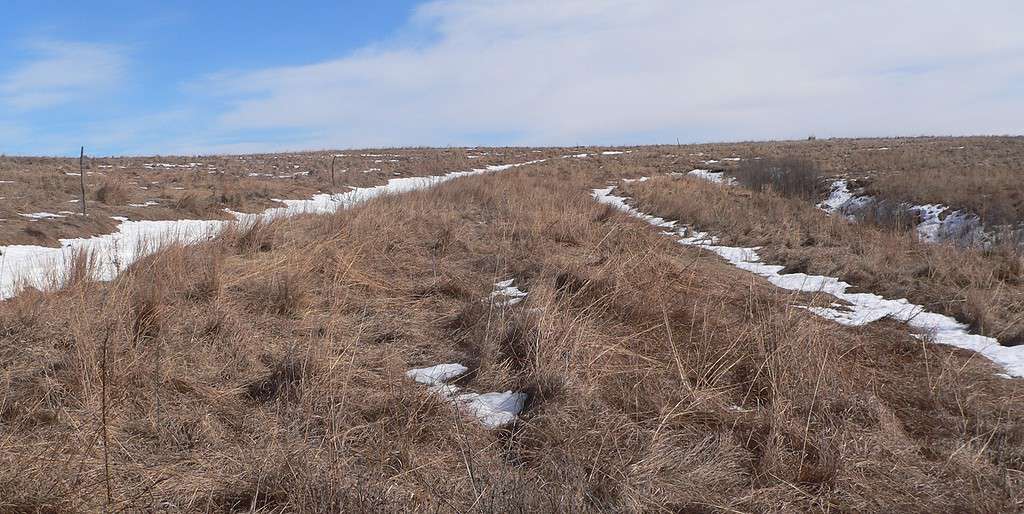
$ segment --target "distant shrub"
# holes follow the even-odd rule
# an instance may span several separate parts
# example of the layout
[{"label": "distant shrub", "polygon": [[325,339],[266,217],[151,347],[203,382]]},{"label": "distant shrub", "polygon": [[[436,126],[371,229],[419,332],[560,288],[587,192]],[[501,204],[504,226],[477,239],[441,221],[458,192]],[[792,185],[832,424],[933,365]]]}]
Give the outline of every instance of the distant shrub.
[{"label": "distant shrub", "polygon": [[809,200],[816,200],[823,190],[823,173],[812,161],[794,158],[782,158],[780,159],[759,159],[742,161],[733,174],[738,183],[756,191],[766,191],[770,190],[784,196]]}]

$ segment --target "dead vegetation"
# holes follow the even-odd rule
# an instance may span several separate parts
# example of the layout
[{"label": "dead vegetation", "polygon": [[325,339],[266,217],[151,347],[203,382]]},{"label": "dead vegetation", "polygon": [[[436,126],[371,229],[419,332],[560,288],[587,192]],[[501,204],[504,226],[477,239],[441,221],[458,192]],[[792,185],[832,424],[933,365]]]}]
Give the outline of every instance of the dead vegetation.
[{"label": "dead vegetation", "polygon": [[[461,179],[432,191],[384,198],[339,214],[242,227],[202,246],[168,248],[137,263],[110,284],[83,278],[52,294],[27,292],[0,305],[0,354],[4,395],[0,402],[0,511],[170,510],[175,511],[654,511],[1016,511],[1024,507],[1024,433],[1019,382],[994,377],[994,366],[963,351],[923,343],[888,321],[856,329],[832,325],[790,305],[794,298],[697,250],[680,247],[643,224],[590,201],[587,189],[627,171],[651,175],[635,155],[620,162],[560,160],[495,176]],[[472,370],[459,384],[479,390],[525,390],[531,399],[519,423],[488,432],[403,376],[405,369],[459,361]],[[794,229],[811,217],[777,217],[797,202],[754,194],[765,215],[783,219],[794,241],[825,234]],[[530,296],[510,309],[486,301],[495,281],[512,277]],[[732,213],[729,198],[708,190],[704,216]],[[759,226],[738,215],[730,228],[749,235]],[[844,230],[815,218],[824,231]]]},{"label": "dead vegetation", "polygon": [[790,157],[782,158],[749,159],[741,162],[737,168],[731,173],[738,183],[750,189],[757,191],[772,191],[783,196],[812,201],[817,199],[825,189],[823,173],[810,161]]}]

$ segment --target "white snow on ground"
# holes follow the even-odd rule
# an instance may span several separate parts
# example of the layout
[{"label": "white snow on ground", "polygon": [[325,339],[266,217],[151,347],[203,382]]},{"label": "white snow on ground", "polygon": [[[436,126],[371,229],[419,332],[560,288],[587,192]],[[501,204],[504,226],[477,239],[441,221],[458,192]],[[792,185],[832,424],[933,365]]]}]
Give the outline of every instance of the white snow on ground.
[{"label": "white snow on ground", "polygon": [[[190,244],[210,239],[231,222],[223,220],[176,220],[172,221],[123,221],[113,233],[90,238],[61,239],[59,248],[23,245],[0,246],[0,300],[14,296],[23,285],[43,289],[64,282],[77,251],[90,253],[94,268],[93,277],[100,280],[110,280],[132,262],[166,245],[174,243]],[[346,208],[382,195],[400,193],[429,188],[457,178],[502,171],[517,167],[544,162],[540,159],[516,164],[494,165],[468,171],[460,171],[438,176],[403,177],[390,179],[387,184],[361,188],[338,194],[318,194],[307,200],[281,200],[286,207],[270,208],[259,214],[233,213],[240,222],[250,223],[258,219],[273,219],[284,216],[327,213]],[[60,217],[46,212],[26,216],[45,215]]]},{"label": "white snow on ground", "polygon": [[838,211],[850,202],[854,196],[849,190],[848,182],[844,179],[840,179],[833,182],[830,193],[828,198],[816,205],[821,209],[831,213]]},{"label": "white snow on ground", "polygon": [[515,279],[508,279],[495,283],[495,291],[491,292],[491,297],[498,305],[509,306],[520,303],[529,293],[523,291],[512,285]]},{"label": "white snow on ground", "polygon": [[527,397],[525,393],[511,391],[484,393],[460,392],[460,387],[446,383],[469,370],[457,362],[410,370],[405,374],[417,382],[430,386],[429,390],[458,407],[463,411],[472,415],[484,426],[489,429],[494,429],[515,421],[519,413],[523,410]]},{"label": "white snow on ground", "polygon": [[163,163],[144,163],[143,167],[148,169],[163,168],[192,168],[203,165],[200,163],[194,163],[183,164]]},{"label": "white snow on ground", "polygon": [[605,155],[619,155],[624,153],[626,152],[620,151],[604,151],[600,154]]},{"label": "white snow on ground", "polygon": [[730,157],[728,158],[723,158],[720,160],[726,161],[730,161],[737,162],[743,159],[739,157]]},{"label": "white snow on ground", "polygon": [[46,212],[40,212],[36,213],[28,213],[30,214],[19,213],[19,215],[27,218],[34,219],[45,219],[62,218],[67,217],[63,215]]},{"label": "white snow on ground", "polygon": [[727,177],[723,172],[715,172],[703,169],[695,169],[688,172],[688,175],[703,179],[711,182],[729,185],[735,185],[735,179],[731,177]]},{"label": "white snow on ground", "polygon": [[637,179],[631,179],[627,178],[625,179],[621,179],[623,183],[644,182],[650,179],[650,177],[641,177]]},{"label": "white snow on ground", "polygon": [[0,184],[13,184],[14,182],[15,181],[5,180],[0,180]]},{"label": "white snow on ground", "polygon": [[920,240],[928,242],[935,242],[939,241],[939,231],[943,223],[939,215],[947,209],[945,205],[931,204],[911,207],[911,210],[921,217],[921,221],[916,228],[917,233]]},{"label": "white snow on ground", "polygon": [[509,391],[503,392],[493,392],[480,394],[476,393],[465,393],[454,397],[454,401],[458,402],[463,409],[476,417],[483,426],[490,429],[495,429],[515,421],[519,413],[523,410],[527,397],[525,393]]},{"label": "white snow on ground", "polygon": [[449,381],[467,372],[469,368],[457,363],[447,363],[425,368],[418,368],[407,371],[406,375],[419,383],[430,385],[438,385]]},{"label": "white snow on ground", "polygon": [[126,205],[133,207],[146,207],[159,205],[159,202],[150,200],[148,200],[141,204],[134,204],[130,203]]},{"label": "white snow on ground", "polygon": [[[831,308],[807,307],[809,311],[824,318],[846,325],[862,325],[887,317],[902,321],[931,337],[932,341],[974,351],[1004,367],[1007,375],[1024,378],[1024,346],[1010,347],[1001,346],[997,339],[969,333],[967,326],[948,316],[926,311],[924,307],[912,303],[905,299],[889,299],[870,293],[849,293],[850,284],[831,277],[798,273],[782,274],[783,266],[766,264],[761,261],[756,248],[733,247],[717,245],[717,239],[702,232],[696,232],[686,226],[672,232],[664,232],[677,238],[680,244],[700,247],[715,253],[737,267],[768,279],[772,284],[788,290],[829,294],[851,305]],[[593,196],[598,202],[614,206],[659,228],[673,227],[675,222],[641,213],[626,203],[627,198],[611,194],[615,186],[593,190]]]}]

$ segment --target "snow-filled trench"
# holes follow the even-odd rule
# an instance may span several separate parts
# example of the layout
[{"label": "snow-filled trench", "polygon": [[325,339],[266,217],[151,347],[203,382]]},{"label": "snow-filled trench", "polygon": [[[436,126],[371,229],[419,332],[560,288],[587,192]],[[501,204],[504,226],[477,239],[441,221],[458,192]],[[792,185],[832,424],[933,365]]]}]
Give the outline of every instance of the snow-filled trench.
[{"label": "snow-filled trench", "polygon": [[924,307],[902,299],[889,299],[870,293],[856,293],[848,292],[851,285],[833,277],[800,273],[781,273],[785,266],[763,263],[756,248],[734,247],[719,245],[716,237],[685,227],[676,227],[677,222],[642,213],[626,203],[629,198],[612,194],[616,185],[592,190],[592,195],[598,202],[612,206],[663,230],[664,234],[674,237],[680,244],[700,247],[717,254],[736,267],[763,277],[778,287],[794,291],[826,293],[848,303],[848,307],[835,302],[832,307],[805,307],[812,313],[841,324],[854,326],[866,324],[887,317],[902,321],[929,336],[931,341],[974,351],[1002,366],[1006,377],[1024,377],[1024,346],[1010,347],[1001,346],[997,339],[970,333],[967,326],[948,316],[927,311]]},{"label": "snow-filled trench", "polygon": [[[994,238],[985,228],[980,217],[975,214],[940,204],[911,205],[906,203],[906,208],[921,219],[915,229],[919,240],[931,243],[954,242],[971,246],[986,246],[991,244]],[[831,185],[829,197],[818,204],[819,208],[827,212],[843,215],[851,220],[856,220],[856,214],[878,202],[876,198],[850,190],[847,179],[836,179]]]},{"label": "snow-filled trench", "polygon": [[[992,233],[987,232],[979,216],[975,214],[940,204],[911,205],[906,203],[906,208],[921,219],[915,229],[920,241],[931,243],[953,242],[970,246],[990,246],[995,239]],[[831,183],[829,197],[817,204],[819,208],[831,214],[842,215],[851,221],[857,221],[857,214],[877,203],[877,198],[850,190],[847,179],[836,179]],[[712,182],[725,185],[737,185],[735,179],[723,173],[702,169],[695,169],[685,174]]]},{"label": "snow-filled trench", "polygon": [[60,239],[60,248],[25,245],[0,246],[0,300],[12,297],[25,285],[41,289],[63,282],[76,255],[83,253],[89,255],[93,277],[99,280],[110,280],[135,261],[170,243],[192,244],[211,239],[231,223],[248,223],[310,213],[318,214],[335,212],[383,195],[426,189],[457,178],[506,170],[545,161],[541,159],[512,164],[494,165],[468,171],[458,171],[443,175],[393,178],[383,185],[358,188],[339,194],[318,194],[306,200],[278,200],[286,206],[271,208],[256,214],[233,213],[237,220],[183,220],[131,221],[124,218],[114,218],[120,221],[115,232],[94,237],[84,238]]}]

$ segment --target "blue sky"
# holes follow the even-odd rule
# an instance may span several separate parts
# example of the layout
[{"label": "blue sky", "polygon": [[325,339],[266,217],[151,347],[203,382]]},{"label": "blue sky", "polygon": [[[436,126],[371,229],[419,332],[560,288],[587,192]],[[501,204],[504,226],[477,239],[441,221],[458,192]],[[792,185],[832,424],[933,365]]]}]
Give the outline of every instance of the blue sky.
[{"label": "blue sky", "polygon": [[82,143],[94,154],[224,153],[395,145],[580,144],[623,144],[834,136],[949,134],[1021,134],[1024,130],[1024,10],[1020,1],[976,1],[970,9],[946,0],[825,4],[808,0],[755,1],[665,0],[444,0],[429,2],[268,1],[230,2],[93,1],[89,2],[8,0],[0,27],[0,153],[70,155]]}]

